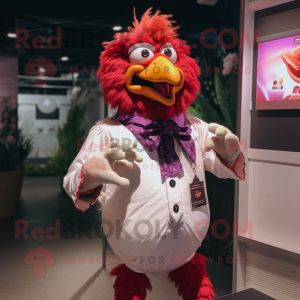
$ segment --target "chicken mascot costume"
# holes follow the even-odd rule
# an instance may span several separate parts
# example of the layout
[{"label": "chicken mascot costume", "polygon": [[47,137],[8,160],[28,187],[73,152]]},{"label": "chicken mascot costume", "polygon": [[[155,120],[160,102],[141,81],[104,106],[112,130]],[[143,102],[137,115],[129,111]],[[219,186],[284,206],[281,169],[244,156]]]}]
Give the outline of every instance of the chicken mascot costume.
[{"label": "chicken mascot costume", "polygon": [[200,86],[197,76],[200,72],[196,62],[189,56],[189,48],[186,43],[178,38],[177,29],[169,19],[172,15],[160,15],[158,10],[153,16],[149,8],[139,22],[134,15],[133,27],[129,27],[127,32],[116,34],[111,42],[104,43],[104,50],[100,57],[100,66],[97,75],[102,85],[105,103],[118,110],[115,116],[98,121],[91,129],[85,142],[69,169],[64,179],[64,188],[80,211],[87,211],[98,199],[101,204],[103,229],[110,246],[123,263],[111,270],[110,275],[115,277],[114,288],[115,300],[146,300],[147,291],[153,289],[146,273],[152,272],[156,273],[169,272],[168,277],[178,289],[179,295],[185,300],[212,300],[215,294],[206,269],[207,259],[196,252],[205,236],[209,226],[210,213],[207,195],[204,170],[208,170],[220,178],[245,179],[245,163],[238,138],[226,128],[214,123],[208,124],[186,113],[189,106],[195,99]]}]

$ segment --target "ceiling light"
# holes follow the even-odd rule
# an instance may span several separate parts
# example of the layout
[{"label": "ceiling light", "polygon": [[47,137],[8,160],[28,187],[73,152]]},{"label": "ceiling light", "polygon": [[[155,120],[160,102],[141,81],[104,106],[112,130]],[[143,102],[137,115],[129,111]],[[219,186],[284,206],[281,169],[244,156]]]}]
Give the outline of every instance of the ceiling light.
[{"label": "ceiling light", "polygon": [[197,3],[200,4],[213,6],[217,4],[218,0],[197,0]]},{"label": "ceiling light", "polygon": [[70,58],[66,56],[62,56],[61,59],[63,61],[68,61],[69,59]]},{"label": "ceiling light", "polygon": [[117,25],[113,27],[114,32],[115,31],[118,31],[122,29],[122,26]]},{"label": "ceiling light", "polygon": [[51,99],[47,98],[40,101],[38,102],[37,106],[40,111],[45,114],[49,114],[55,112],[55,111],[57,108],[57,104],[55,100],[50,98]]},{"label": "ceiling light", "polygon": [[18,36],[14,33],[11,32],[7,34],[7,37],[11,38],[15,38]]}]

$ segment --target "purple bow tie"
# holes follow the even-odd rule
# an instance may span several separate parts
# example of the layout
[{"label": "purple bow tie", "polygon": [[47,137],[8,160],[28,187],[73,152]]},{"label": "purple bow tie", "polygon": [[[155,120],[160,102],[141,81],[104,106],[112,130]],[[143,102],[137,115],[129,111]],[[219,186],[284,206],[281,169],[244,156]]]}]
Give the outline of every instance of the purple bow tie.
[{"label": "purple bow tie", "polygon": [[191,129],[189,125],[182,126],[178,126],[176,122],[170,119],[168,119],[165,123],[158,119],[152,122],[150,120],[137,116],[131,117],[124,119],[116,117],[124,126],[134,134],[137,139],[146,149],[150,154],[157,148],[161,173],[162,182],[164,182],[167,177],[177,177],[183,173],[183,167],[176,152],[173,137],[177,140],[188,155],[194,163],[196,160],[196,153],[195,144],[191,136]]}]

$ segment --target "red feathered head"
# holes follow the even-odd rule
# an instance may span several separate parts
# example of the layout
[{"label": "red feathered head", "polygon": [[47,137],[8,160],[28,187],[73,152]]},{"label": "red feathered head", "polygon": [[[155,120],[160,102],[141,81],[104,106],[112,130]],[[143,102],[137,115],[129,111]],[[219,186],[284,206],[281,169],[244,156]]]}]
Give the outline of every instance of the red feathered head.
[{"label": "red feathered head", "polygon": [[188,56],[190,52],[186,43],[178,38],[177,27],[172,26],[173,21],[168,20],[171,15],[160,15],[158,10],[154,15],[150,15],[152,9],[148,9],[139,23],[134,15],[133,27],[128,27],[128,32],[118,33],[114,36],[114,41],[103,43],[105,49],[100,55],[100,67],[97,75],[102,84],[104,99],[105,103],[110,105],[114,108],[118,107],[121,113],[134,113],[152,120],[158,118],[165,120],[180,113],[185,113],[189,106],[193,102],[200,87],[198,78],[199,68],[194,60]]}]

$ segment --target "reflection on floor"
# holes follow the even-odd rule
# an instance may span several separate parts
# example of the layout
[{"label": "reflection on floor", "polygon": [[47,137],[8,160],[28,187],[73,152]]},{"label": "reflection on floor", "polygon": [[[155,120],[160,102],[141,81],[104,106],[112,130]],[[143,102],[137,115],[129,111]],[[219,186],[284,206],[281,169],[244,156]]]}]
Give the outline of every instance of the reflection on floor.
[{"label": "reflection on floor", "polygon": [[[75,208],[70,198],[60,190],[59,177],[25,177],[24,182],[22,196],[18,201],[15,217],[7,219],[0,219],[0,238],[1,242],[0,253],[0,276],[1,288],[0,299],[45,300],[57,299],[61,300],[94,299],[113,300],[113,279],[109,277],[108,272],[119,262],[109,246],[107,252],[107,269],[102,269],[101,265],[102,247],[102,241],[99,237],[100,214],[95,204],[87,213],[82,213]],[[231,283],[232,269],[228,266],[219,264],[213,260],[208,265],[208,271],[216,293],[218,297],[227,294],[231,293]],[[153,292],[148,295],[147,300],[173,300],[180,299],[175,288],[171,282],[167,280],[167,274],[148,274],[153,286]],[[51,239],[47,233],[47,228],[54,227],[56,218],[60,222],[59,226],[61,230],[59,239]],[[33,255],[29,254],[25,259],[28,264],[24,263],[24,258],[30,249],[35,249],[40,246],[51,251],[42,253],[40,249]],[[25,239],[20,232],[20,238],[15,226],[23,228],[28,235]],[[34,256],[41,266],[46,260],[46,267],[34,268]],[[87,226],[88,237],[80,231],[78,227],[84,228]],[[18,220],[23,225],[15,225]],[[54,235],[55,231],[51,231],[49,235]],[[51,261],[51,254],[56,259]],[[32,231],[36,226],[41,227]]]}]

